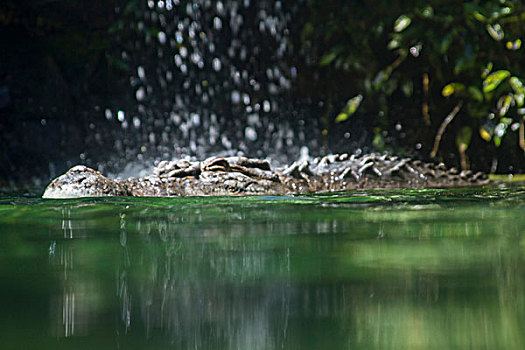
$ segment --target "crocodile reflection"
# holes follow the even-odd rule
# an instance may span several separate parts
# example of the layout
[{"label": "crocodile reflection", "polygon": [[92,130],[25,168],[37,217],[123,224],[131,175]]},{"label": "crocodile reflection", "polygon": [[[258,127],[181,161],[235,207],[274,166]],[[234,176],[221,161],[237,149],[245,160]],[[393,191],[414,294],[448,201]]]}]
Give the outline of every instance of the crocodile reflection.
[{"label": "crocodile reflection", "polygon": [[[332,214],[307,220],[296,213],[302,209],[292,205],[271,209],[266,205],[188,205],[152,208],[124,203],[110,206],[111,214],[99,227],[84,215],[91,207],[74,205],[60,213],[62,220],[57,226],[57,237],[50,253],[50,262],[63,269],[60,280],[64,288],[52,303],[59,336],[86,335],[109,312],[117,321],[113,326],[118,334],[140,334],[146,339],[158,336],[173,347],[224,348],[272,348],[289,346],[311,348],[310,342],[330,330],[330,346],[341,347],[347,344],[373,344],[384,347],[388,339],[405,346],[425,345],[436,334],[447,334],[444,319],[470,337],[482,339],[483,324],[490,320],[514,341],[519,334],[505,328],[506,320],[524,318],[525,300],[520,290],[525,287],[518,233],[523,226],[520,220],[503,228],[490,221],[487,229],[480,222],[484,209],[477,209],[471,220],[463,213],[446,212],[452,217],[444,227],[435,225],[430,212],[371,210],[325,207],[318,209]],[[458,293],[464,293],[447,280],[478,284],[481,279],[497,292],[487,296],[486,288],[472,289],[464,298],[452,298]],[[460,228],[481,237],[488,231],[496,235],[485,244],[470,240],[454,238]],[[111,237],[96,246],[97,254],[79,244],[94,238],[94,228]],[[90,272],[102,257],[110,262],[97,278]],[[404,242],[383,239],[397,235],[406,237]],[[449,235],[452,239],[436,241],[424,239]],[[489,276],[481,267],[487,263],[493,267]],[[501,219],[513,215],[502,211],[495,214]],[[419,337],[414,338],[413,325],[417,324]],[[419,235],[420,239],[410,240],[410,234]],[[441,312],[453,312],[457,317],[447,316]]]}]

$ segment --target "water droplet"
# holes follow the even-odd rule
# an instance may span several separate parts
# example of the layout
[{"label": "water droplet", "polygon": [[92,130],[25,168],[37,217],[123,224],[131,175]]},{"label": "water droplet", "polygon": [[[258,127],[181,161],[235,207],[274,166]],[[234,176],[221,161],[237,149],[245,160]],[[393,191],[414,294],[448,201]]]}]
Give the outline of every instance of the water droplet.
[{"label": "water droplet", "polygon": [[145,98],[145,91],[143,87],[140,87],[136,92],[136,97],[137,101],[143,101]]},{"label": "water droplet", "polygon": [[141,122],[139,118],[135,117],[133,119],[133,123],[135,127],[135,128],[139,128],[141,124]]},{"label": "water droplet", "polygon": [[263,111],[266,112],[270,112],[271,108],[270,102],[268,100],[264,100],[266,101],[263,101]]},{"label": "water droplet", "polygon": [[161,44],[165,44],[166,40],[166,34],[164,32],[160,31],[158,34],[158,39]]},{"label": "water droplet", "polygon": [[216,30],[220,30],[222,27],[222,22],[220,18],[218,17],[214,17],[213,22],[214,27]]},{"label": "water droplet", "polygon": [[139,78],[142,79],[146,78],[145,77],[145,71],[143,67],[141,66],[140,65],[137,69],[137,73]]},{"label": "water droplet", "polygon": [[123,122],[125,119],[125,112],[121,110],[120,109],[117,113],[117,119],[121,122]]},{"label": "water droplet", "polygon": [[245,128],[245,138],[251,141],[253,141],[257,140],[257,134],[254,128],[253,128],[249,126]]},{"label": "water droplet", "polygon": [[221,62],[219,58],[214,58],[212,62],[213,68],[216,71],[220,71],[221,69]]},{"label": "water droplet", "polygon": [[232,103],[237,104],[239,104],[241,99],[240,94],[238,91],[234,91],[231,93],[231,97]]},{"label": "water droplet", "polygon": [[179,31],[178,30],[175,34],[176,39],[177,43],[182,44],[184,39],[183,40],[183,36],[181,32]]},{"label": "water droplet", "polygon": [[111,120],[113,117],[112,113],[110,109],[105,109],[105,115],[107,120]]},{"label": "water droplet", "polygon": [[243,93],[243,102],[245,105],[249,105],[250,103],[250,97],[249,95],[245,93],[244,95]]}]

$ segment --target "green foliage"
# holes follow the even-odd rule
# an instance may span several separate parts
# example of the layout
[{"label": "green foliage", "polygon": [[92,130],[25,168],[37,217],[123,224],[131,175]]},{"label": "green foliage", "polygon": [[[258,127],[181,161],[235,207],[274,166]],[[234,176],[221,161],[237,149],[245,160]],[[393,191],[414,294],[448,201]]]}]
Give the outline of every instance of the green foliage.
[{"label": "green foliage", "polygon": [[[427,110],[427,115],[411,119],[408,129],[426,136],[424,143],[431,146],[437,130],[454,105],[465,104],[457,118],[446,130],[446,134],[457,135],[453,139],[464,140],[476,137],[499,147],[508,130],[514,131],[513,140],[518,140],[518,131],[524,117],[525,90],[523,84],[525,73],[525,54],[521,44],[525,34],[525,3],[517,0],[459,1],[435,0],[430,2],[413,0],[342,2],[334,0],[310,0],[311,19],[303,33],[303,42],[313,60],[324,66],[353,73],[352,86],[365,97],[359,111],[376,116],[376,126],[386,130],[401,119],[390,111],[403,110],[406,105],[428,106],[417,110]],[[337,122],[346,121],[351,114],[345,112],[348,106],[336,118]],[[517,141],[507,144],[508,152],[515,152]],[[468,138],[466,130],[480,130]],[[466,150],[465,141],[458,142],[457,147]]]},{"label": "green foliage", "polygon": [[361,103],[363,97],[362,95],[358,95],[348,100],[344,108],[340,114],[334,119],[336,123],[345,121],[346,120],[352,115],[356,112]]}]

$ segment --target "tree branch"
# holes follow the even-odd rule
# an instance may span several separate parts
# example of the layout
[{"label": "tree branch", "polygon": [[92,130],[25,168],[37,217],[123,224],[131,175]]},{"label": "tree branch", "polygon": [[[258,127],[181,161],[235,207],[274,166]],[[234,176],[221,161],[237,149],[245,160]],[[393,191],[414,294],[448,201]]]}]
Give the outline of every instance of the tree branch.
[{"label": "tree branch", "polygon": [[439,149],[439,145],[446,128],[452,121],[458,113],[463,105],[463,101],[461,100],[447,116],[443,121],[441,125],[436,134],[434,142],[434,146],[430,154],[431,158],[435,158]]}]

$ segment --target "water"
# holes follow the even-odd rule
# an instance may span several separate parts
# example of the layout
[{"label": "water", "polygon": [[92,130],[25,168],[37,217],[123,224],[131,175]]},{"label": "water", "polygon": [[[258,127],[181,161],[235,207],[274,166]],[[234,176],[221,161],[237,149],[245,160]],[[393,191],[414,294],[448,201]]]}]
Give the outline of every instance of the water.
[{"label": "water", "polygon": [[355,192],[288,198],[275,197],[141,198],[46,200],[3,193],[0,202],[0,300],[0,346],[4,348],[88,348],[160,349],[164,348],[239,349],[441,348],[523,349],[525,345],[525,216],[525,187],[508,188]]},{"label": "water", "polygon": [[301,150],[314,150],[319,154],[321,130],[316,119],[322,110],[318,104],[323,102],[308,98],[299,98],[292,93],[292,87],[298,76],[297,55],[292,36],[299,36],[301,24],[297,23],[300,11],[305,5],[303,0],[291,3],[274,0],[252,1],[230,1],[193,0],[189,1],[139,0],[129,2],[115,28],[115,46],[112,54],[127,67],[130,75],[130,95],[134,97],[132,101],[118,103],[104,109],[105,119],[102,123],[112,132],[114,157],[102,160],[96,167],[103,171],[107,169],[121,176],[135,175],[154,160],[169,159],[178,154],[193,155],[200,158],[220,154],[268,157],[278,164],[294,162]]}]

